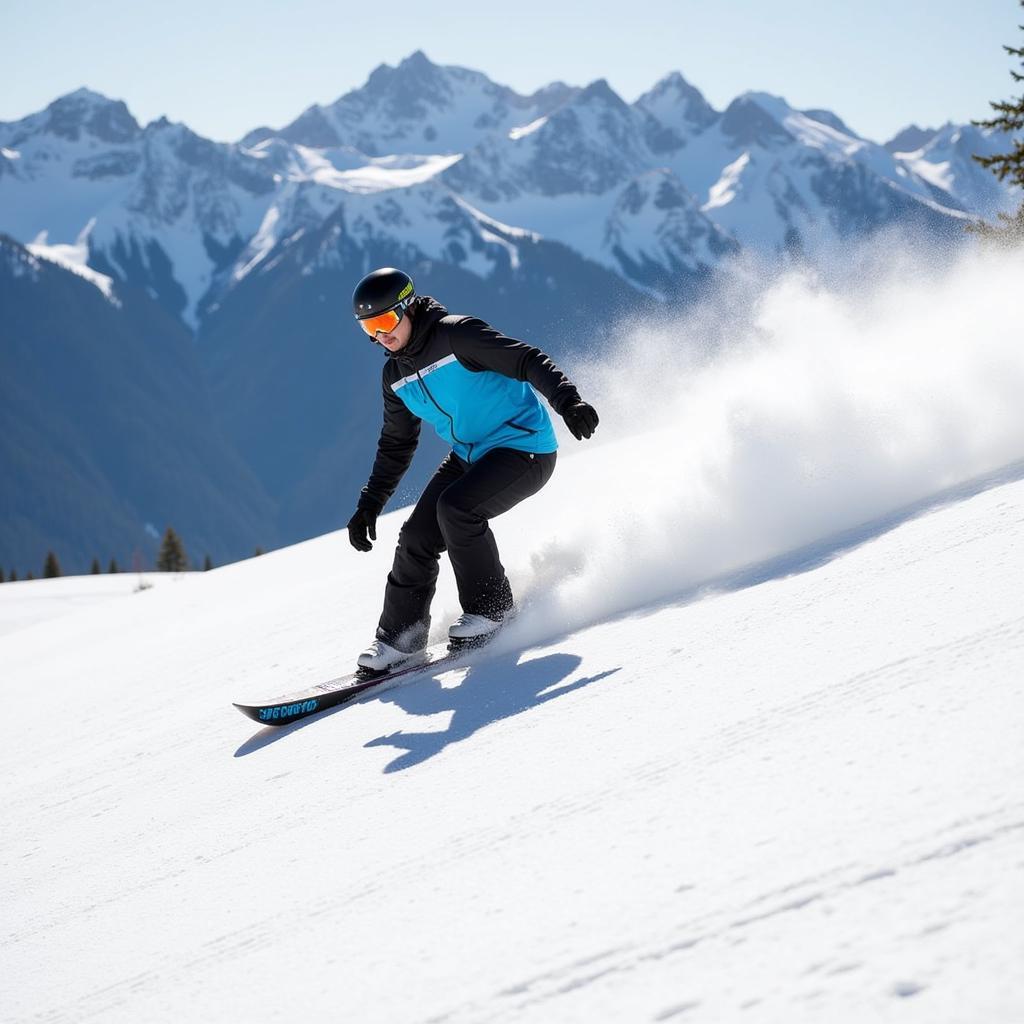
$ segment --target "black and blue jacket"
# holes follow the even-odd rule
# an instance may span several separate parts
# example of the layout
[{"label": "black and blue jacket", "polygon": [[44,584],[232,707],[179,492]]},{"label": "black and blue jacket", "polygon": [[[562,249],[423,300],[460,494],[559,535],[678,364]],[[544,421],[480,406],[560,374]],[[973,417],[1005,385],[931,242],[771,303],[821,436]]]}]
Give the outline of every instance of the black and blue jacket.
[{"label": "black and blue jacket", "polygon": [[359,507],[380,513],[409,466],[418,443],[421,423],[425,419],[465,462],[474,463],[493,448],[503,447],[538,453],[551,453],[558,447],[550,417],[534,391],[539,392],[559,415],[580,397],[575,387],[543,351],[505,336],[477,317],[451,315],[431,297],[419,296],[409,307],[413,330],[409,343],[399,352],[390,354],[383,371],[384,422],[371,475],[360,496]]}]

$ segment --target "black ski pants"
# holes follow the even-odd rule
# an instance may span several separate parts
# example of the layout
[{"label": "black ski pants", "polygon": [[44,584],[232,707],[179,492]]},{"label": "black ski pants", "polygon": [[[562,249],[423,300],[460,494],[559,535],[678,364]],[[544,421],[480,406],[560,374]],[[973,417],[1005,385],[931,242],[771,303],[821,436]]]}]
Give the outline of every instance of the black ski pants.
[{"label": "black ski pants", "polygon": [[462,611],[498,619],[513,606],[513,596],[488,522],[540,490],[549,479],[555,467],[556,453],[536,454],[498,447],[471,464],[451,453],[444,459],[400,531],[393,567],[389,575],[377,636],[386,642],[397,643],[406,650],[416,648],[426,643],[430,620],[429,609],[435,590],[441,552],[447,550],[455,574]]}]

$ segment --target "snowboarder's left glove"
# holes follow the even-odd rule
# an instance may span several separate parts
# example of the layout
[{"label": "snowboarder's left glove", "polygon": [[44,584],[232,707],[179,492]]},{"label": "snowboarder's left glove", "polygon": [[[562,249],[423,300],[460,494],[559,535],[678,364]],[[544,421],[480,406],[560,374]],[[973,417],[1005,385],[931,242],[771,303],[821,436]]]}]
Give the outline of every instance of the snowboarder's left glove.
[{"label": "snowboarder's left glove", "polygon": [[376,540],[375,524],[378,514],[368,509],[357,509],[347,526],[351,543],[353,547],[360,551],[366,552],[372,550],[371,540]]},{"label": "snowboarder's left glove", "polygon": [[591,437],[600,421],[596,410],[586,402],[576,401],[563,411],[562,415],[569,429],[577,440]]}]

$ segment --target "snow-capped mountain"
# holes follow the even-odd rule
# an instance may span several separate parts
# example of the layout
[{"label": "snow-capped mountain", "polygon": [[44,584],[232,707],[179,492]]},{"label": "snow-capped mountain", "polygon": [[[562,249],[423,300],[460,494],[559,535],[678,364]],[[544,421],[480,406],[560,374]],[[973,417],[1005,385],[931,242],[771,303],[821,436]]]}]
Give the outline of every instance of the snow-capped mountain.
[{"label": "snow-capped mountain", "polygon": [[[228,291],[283,240],[321,225],[341,205],[359,205],[358,195],[387,194],[393,233],[436,260],[468,250],[443,243],[453,203],[474,211],[473,217],[562,243],[642,289],[669,299],[683,296],[743,246],[770,256],[813,249],[894,224],[957,232],[964,218],[1007,205],[1008,190],[970,160],[971,149],[996,150],[1004,140],[976,129],[945,129],[917,152],[895,154],[853,133],[833,112],[797,110],[767,93],[747,93],[719,114],[678,72],[667,76],[630,106],[602,80],[578,90],[557,83],[527,98],[466,68],[441,67],[418,52],[394,67],[378,67],[365,85],[275,134],[261,129],[235,145],[213,143],[163,119],[141,128],[124,105],[83,89],[57,100],[44,111],[0,127],[0,227],[26,244],[86,246],[90,267],[147,289],[194,330]],[[426,214],[418,185],[440,180],[451,196]],[[642,195],[653,197],[638,216]],[[299,130],[316,122],[326,129]]]},{"label": "snow-capped mountain", "polygon": [[925,137],[904,136],[901,149],[894,151],[895,160],[913,176],[928,183],[936,197],[951,197],[963,210],[990,220],[999,212],[1009,212],[1019,190],[1011,190],[973,159],[973,155],[988,156],[1012,151],[1012,138],[1006,133],[974,126],[947,124]]},{"label": "snow-capped mountain", "polygon": [[700,132],[714,123],[719,115],[701,93],[678,72],[671,72],[637,100],[634,106],[649,116],[647,143],[653,153],[671,152],[682,146],[691,135]]},{"label": "snow-capped mountain", "polygon": [[630,282],[651,288],[658,294],[681,298],[695,294],[716,266],[739,251],[740,247],[733,237],[724,232],[700,210],[695,199],[671,171],[663,168],[641,174],[632,180],[619,192],[606,222],[603,249],[612,259],[612,265]]},{"label": "snow-capped mountain", "polygon": [[[935,177],[852,132],[838,116],[826,110],[797,111],[780,98],[763,93],[746,93],[720,114],[680,74],[667,76],[630,107],[601,80],[585,88],[552,114],[523,129],[488,137],[443,174],[444,181],[494,217],[558,239],[641,286],[660,279],[662,294],[673,294],[663,283],[710,272],[743,246],[772,257],[795,252],[805,255],[888,226],[950,234],[962,230],[963,203],[935,186]],[[646,217],[631,230],[639,262],[620,246],[623,208],[634,208],[646,174],[675,175],[662,192],[676,196],[671,215]],[[688,207],[685,218],[679,218],[680,203]]]},{"label": "snow-capped mountain", "polygon": [[[221,294],[236,284],[280,242],[318,226],[345,204],[358,211],[350,220],[366,243],[388,230],[396,242],[431,258],[464,264],[482,243],[453,237],[468,224],[493,221],[455,194],[417,189],[458,160],[458,154],[367,156],[347,145],[314,149],[275,137],[248,145],[214,144],[162,119],[141,129],[122,104],[82,89],[37,115],[0,127],[4,172],[0,187],[0,226],[27,243],[84,245],[88,248],[90,267],[145,288],[194,329],[205,311],[216,310]],[[512,264],[517,260],[506,239],[518,234],[514,225],[499,233]],[[500,236],[485,228],[492,245]]]},{"label": "snow-capped mountain", "polygon": [[326,106],[312,105],[296,121],[277,131],[262,127],[248,134],[242,142],[249,145],[274,136],[315,148],[349,145],[371,156],[394,154],[452,154],[465,152],[490,133],[503,133],[528,124],[554,110],[577,91],[557,81],[526,97],[491,81],[485,74],[462,67],[436,65],[418,50],[395,66],[382,65],[370,74],[366,84]]},{"label": "snow-capped mountain", "polygon": [[122,103],[83,89],[57,100],[41,113],[0,127],[0,145],[6,161],[0,184],[0,228],[26,243],[58,244],[85,239],[91,267],[149,290],[164,306],[194,326],[196,303],[257,229],[277,188],[274,170],[239,147],[213,143],[163,118],[141,129]]},{"label": "snow-capped mountain", "polygon": [[633,284],[646,286],[658,281],[661,292],[676,296],[738,249],[734,239],[701,213],[697,201],[671,173],[658,166],[661,158],[649,144],[664,146],[666,132],[651,114],[623,102],[603,79],[579,92],[552,114],[506,136],[491,136],[442,174],[446,184],[504,222],[526,226],[570,246],[591,259],[613,269]]},{"label": "snow-capped mountain", "polygon": [[656,113],[667,129],[682,138],[676,149],[664,148],[659,155],[699,200],[701,211],[746,247],[768,254],[813,250],[887,226],[906,225],[941,232],[959,230],[960,204],[950,196],[937,196],[929,181],[879,146],[853,133],[837,116],[827,111],[797,111],[780,98],[764,93],[749,93],[734,100],[719,117],[697,104],[692,91],[670,82],[637,101],[637,106]]},{"label": "snow-capped mountain", "polygon": [[505,202],[527,195],[550,198],[571,195],[600,195],[650,166],[653,159],[645,143],[643,119],[617,95],[603,79],[586,86],[554,112],[519,129],[488,138],[445,173],[445,180],[461,193],[486,203]]}]

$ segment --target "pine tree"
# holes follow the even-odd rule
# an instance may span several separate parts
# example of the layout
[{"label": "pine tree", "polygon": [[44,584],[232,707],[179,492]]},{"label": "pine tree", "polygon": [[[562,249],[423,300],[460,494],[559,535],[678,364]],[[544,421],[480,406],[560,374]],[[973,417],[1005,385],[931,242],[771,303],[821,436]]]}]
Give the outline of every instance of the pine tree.
[{"label": "pine tree", "polygon": [[182,541],[172,527],[168,526],[163,537],[156,565],[157,570],[163,572],[183,572],[188,570],[188,559]]},{"label": "pine tree", "polygon": [[203,571],[209,571],[214,567],[211,559],[208,553],[204,560]]},{"label": "pine tree", "polygon": [[61,576],[62,574],[58,560],[54,552],[51,549],[47,554],[44,564],[43,573],[43,578],[56,578]]},{"label": "pine tree", "polygon": [[[982,166],[991,170],[1001,182],[1008,179],[1012,185],[1024,187],[1024,139],[1014,139],[1011,152],[989,156],[974,155],[973,159]],[[1007,132],[1017,132],[1024,128],[1024,94],[1006,101],[989,102],[996,115],[987,120],[974,120],[973,124],[980,127],[998,129]],[[1024,202],[1014,215],[998,213],[1001,227],[983,223],[974,225],[973,230],[985,237],[1007,241],[1024,240]],[[1017,48],[1004,45],[1003,49],[1012,56],[1019,58],[1024,66],[1024,47]],[[1011,70],[1010,74],[1016,83],[1024,82],[1024,74]],[[1024,0],[1018,0],[1023,8]]]},{"label": "pine tree", "polygon": [[111,559],[107,570],[109,574],[121,573],[116,559],[112,558]]},{"label": "pine tree", "polygon": [[2,568],[0,568],[0,583],[4,583],[5,579],[4,573]]},{"label": "pine tree", "polygon": [[100,564],[97,558],[94,558],[91,563],[90,574],[95,575],[101,574]]},{"label": "pine tree", "polygon": [[10,577],[10,582],[14,582],[18,580],[18,575],[16,570],[12,570]]},{"label": "pine tree", "polygon": [[264,554],[264,550],[261,546],[257,546],[254,551],[254,557],[258,557]]},{"label": "pine tree", "polygon": [[30,570],[26,576],[26,580],[30,580],[30,581],[35,579],[33,572]]}]

